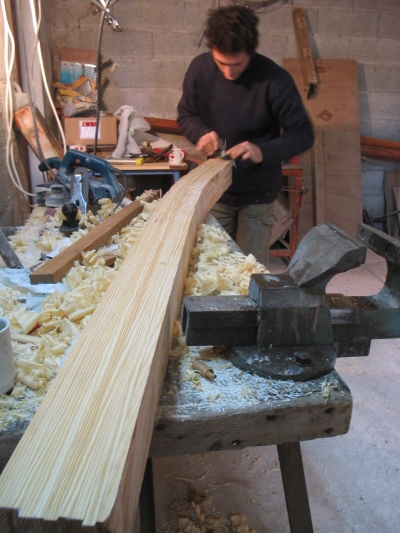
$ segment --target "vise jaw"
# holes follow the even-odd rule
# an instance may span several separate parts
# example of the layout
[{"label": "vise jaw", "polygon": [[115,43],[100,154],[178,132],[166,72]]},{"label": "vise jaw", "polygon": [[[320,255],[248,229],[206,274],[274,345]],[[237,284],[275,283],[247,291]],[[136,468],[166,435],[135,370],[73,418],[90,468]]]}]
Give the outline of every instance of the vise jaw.
[{"label": "vise jaw", "polygon": [[[325,224],[312,229],[301,242],[285,273],[276,275],[266,274],[256,274],[251,277],[248,296],[226,296],[184,297],[183,325],[187,345],[201,345],[222,344],[227,346],[230,360],[239,367],[267,377],[303,381],[321,376],[333,369],[337,356],[365,355],[366,337],[375,338],[370,328],[375,323],[383,321],[377,318],[378,311],[388,304],[388,297],[381,293],[372,301],[367,302],[360,297],[349,301],[341,295],[326,295],[326,286],[335,275],[357,267],[365,262],[366,247],[350,237],[333,225]],[[399,289],[399,265],[400,247],[394,249],[390,237],[367,226],[359,225],[358,238],[377,252],[381,251],[394,261],[383,292],[390,293],[391,309],[395,308],[399,325],[396,331],[400,337],[399,302],[393,303],[393,283]],[[368,317],[366,329],[359,324]],[[353,344],[354,327],[358,335]],[[387,327],[383,336],[388,336]],[[370,312],[373,306],[376,313]]]}]

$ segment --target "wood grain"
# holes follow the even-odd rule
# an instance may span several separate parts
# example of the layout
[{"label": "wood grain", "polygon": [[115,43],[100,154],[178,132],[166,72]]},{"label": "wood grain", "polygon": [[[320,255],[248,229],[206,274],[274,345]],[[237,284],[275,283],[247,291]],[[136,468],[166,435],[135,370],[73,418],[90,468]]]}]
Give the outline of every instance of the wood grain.
[{"label": "wood grain", "polygon": [[316,74],[314,60],[312,54],[311,46],[309,37],[304,9],[302,8],[296,8],[292,10],[292,15],[295,32],[299,54],[300,61],[303,77],[304,84],[309,86],[312,84],[316,86],[318,82]]},{"label": "wood grain", "polygon": [[[318,94],[315,98],[307,100],[308,87],[304,85],[300,62],[296,59],[284,59],[284,67],[293,76],[315,128],[323,130],[324,146],[325,206],[326,222],[334,224],[355,238],[358,223],[362,222],[362,193],[359,108],[358,97],[358,79],[357,62],[352,60],[316,60],[316,66],[319,77]],[[300,212],[300,237],[304,236],[313,226],[312,194],[305,197],[305,203]],[[303,169],[303,178],[307,189],[312,191],[312,175],[311,152],[310,150],[299,156],[299,164]]]},{"label": "wood grain", "polygon": [[176,382],[174,378],[181,362],[175,358],[170,358],[168,369],[165,380],[149,455],[153,457],[159,456],[163,457],[223,450],[235,450],[253,446],[263,446],[328,437],[343,434],[349,430],[352,408],[351,392],[334,369],[326,377],[328,381],[332,379],[340,383],[342,391],[332,391],[328,399],[324,398],[320,392],[286,401],[277,400],[260,401],[259,405],[241,408],[238,402],[220,412],[216,411],[208,412],[200,408],[195,393],[191,395],[184,391],[183,383],[179,382],[173,395],[167,393]]},{"label": "wood grain", "polygon": [[210,208],[231,183],[231,162],[214,159],[197,168],[173,186],[160,203],[131,250],[84,331],[78,340],[0,478],[0,508],[19,511],[19,517],[30,519],[38,531],[46,521],[56,527],[63,517],[72,521],[77,532],[103,525],[112,533],[125,533],[132,530],[141,483],[149,448],[171,342],[173,323],[177,316],[182,296],[183,285],[197,228]]},{"label": "wood grain", "polygon": [[30,274],[30,280],[31,284],[47,283],[55,283],[62,280],[63,278],[73,266],[75,262],[81,259],[81,252],[85,252],[96,249],[105,244],[109,239],[143,210],[140,200],[135,200],[131,204],[120,211],[112,215],[86,235],[69,246],[52,259],[46,262],[40,267]]},{"label": "wood grain", "polygon": [[[44,158],[58,157],[62,159],[64,157],[64,153],[62,147],[48,128],[44,119],[36,108],[36,116],[38,133],[41,147],[43,152]],[[14,112],[14,121],[18,128],[21,132],[39,160],[41,159],[35,133],[32,112],[30,106],[26,106]]]}]

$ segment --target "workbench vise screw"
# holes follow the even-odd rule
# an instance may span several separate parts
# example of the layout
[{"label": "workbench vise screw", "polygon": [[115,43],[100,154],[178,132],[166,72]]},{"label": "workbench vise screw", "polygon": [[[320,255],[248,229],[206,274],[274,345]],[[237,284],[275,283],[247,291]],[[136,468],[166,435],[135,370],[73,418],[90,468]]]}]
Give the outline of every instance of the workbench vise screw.
[{"label": "workbench vise screw", "polygon": [[[302,240],[286,271],[281,274],[255,274],[251,277],[248,296],[190,296],[184,298],[183,323],[187,345],[201,346],[218,344],[227,346],[230,360],[238,367],[271,378],[304,381],[325,375],[334,368],[337,357],[365,356],[369,354],[371,339],[395,338],[400,337],[400,243],[395,239],[365,224],[358,225],[357,241],[338,228],[330,224],[323,224],[312,229]],[[360,266],[365,262],[367,246],[386,259],[388,270],[385,285],[378,294],[371,296],[345,296],[341,294],[326,294],[326,286],[335,275]]]}]

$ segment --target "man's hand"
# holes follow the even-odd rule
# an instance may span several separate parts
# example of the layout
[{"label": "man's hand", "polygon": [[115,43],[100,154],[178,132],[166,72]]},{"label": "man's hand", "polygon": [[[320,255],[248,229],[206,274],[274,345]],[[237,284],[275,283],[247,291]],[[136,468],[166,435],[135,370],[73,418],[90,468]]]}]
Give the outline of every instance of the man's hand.
[{"label": "man's hand", "polygon": [[212,156],[219,147],[218,142],[218,137],[217,132],[213,131],[208,133],[201,137],[197,143],[197,148],[207,156]]},{"label": "man's hand", "polygon": [[234,160],[240,157],[244,160],[250,159],[255,164],[263,162],[263,156],[261,151],[258,146],[247,141],[236,145],[228,150],[227,149],[227,154]]}]

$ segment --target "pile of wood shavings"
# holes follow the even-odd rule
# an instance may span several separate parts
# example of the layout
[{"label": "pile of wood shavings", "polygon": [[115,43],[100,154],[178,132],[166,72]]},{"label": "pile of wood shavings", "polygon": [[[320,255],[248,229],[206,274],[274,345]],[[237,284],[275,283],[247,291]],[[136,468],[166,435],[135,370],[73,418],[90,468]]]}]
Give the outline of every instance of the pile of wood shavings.
[{"label": "pile of wood shavings", "polygon": [[229,519],[216,510],[208,490],[204,490],[198,491],[191,488],[187,499],[183,499],[177,500],[171,504],[168,514],[168,520],[162,519],[157,523],[157,533],[256,533],[255,529],[250,529],[246,522],[246,516],[232,513]]},{"label": "pile of wood shavings", "polygon": [[266,267],[256,261],[255,257],[251,254],[247,256],[239,252],[231,253],[229,246],[230,239],[227,233],[218,227],[202,224],[196,236],[196,244],[192,251],[188,275],[185,281],[184,290],[184,295],[247,295],[251,274],[268,272]]},{"label": "pile of wood shavings", "polygon": [[[142,230],[157,202],[150,204],[144,203],[143,212],[135,218],[117,234],[111,238],[115,248],[113,252],[116,257],[114,267],[107,267],[104,263],[104,247],[93,253],[83,254],[83,265],[76,263],[63,281],[68,290],[63,292],[56,292],[44,298],[41,312],[33,312],[26,309],[22,303],[25,299],[25,290],[12,286],[0,290],[0,300],[1,314],[10,320],[13,338],[13,349],[17,373],[17,382],[10,395],[0,395],[0,431],[12,421],[17,419],[30,420],[58,372],[64,357],[87,323],[114,277],[120,265]],[[27,222],[28,233],[41,234],[37,230],[38,222],[45,211],[34,212],[34,222]],[[21,244],[27,238],[22,229],[14,242]],[[113,212],[113,204],[107,210]]]}]

